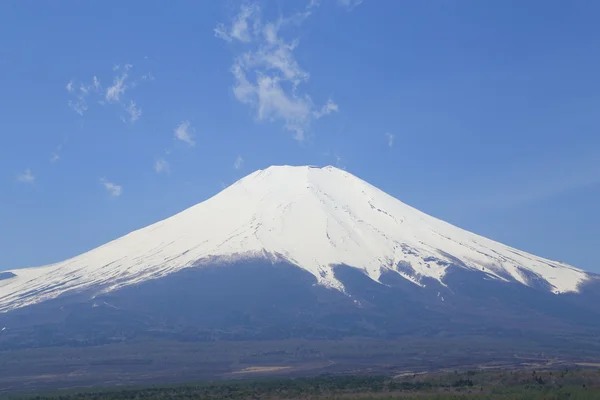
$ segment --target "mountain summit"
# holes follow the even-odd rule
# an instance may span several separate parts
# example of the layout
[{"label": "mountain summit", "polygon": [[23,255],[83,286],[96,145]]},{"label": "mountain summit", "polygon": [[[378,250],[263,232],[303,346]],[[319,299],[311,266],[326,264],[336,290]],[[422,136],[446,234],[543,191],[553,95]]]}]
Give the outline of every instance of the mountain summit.
[{"label": "mountain summit", "polygon": [[43,267],[6,271],[0,275],[0,326],[7,328],[0,334],[0,347],[101,343],[156,336],[186,340],[316,338],[426,336],[440,337],[468,335],[542,340],[548,347],[560,343],[551,338],[565,334],[586,339],[600,333],[600,281],[597,276],[571,266],[532,255],[463,230],[416,210],[349,173],[333,167],[277,166],[254,172],[209,199],[167,219],[131,233],[72,259]]},{"label": "mountain summit", "polygon": [[519,284],[556,293],[577,292],[580,285],[588,280],[590,275],[579,269],[517,250],[446,223],[407,205],[351,174],[330,166],[322,168],[307,166],[274,166],[250,174],[211,198],[169,218],[134,232],[81,255],[59,263],[42,267],[7,271],[6,278],[0,281],[0,311],[6,311],[41,302],[74,291],[92,290],[96,294],[110,292],[126,286],[161,277],[188,267],[200,267],[218,262],[261,258],[290,264],[310,272],[320,285],[344,292],[344,284],[335,276],[334,267],[342,265],[358,269],[378,283],[383,272],[393,272],[417,286],[424,287],[432,280],[444,285],[447,272],[453,268],[477,272],[488,279]]}]

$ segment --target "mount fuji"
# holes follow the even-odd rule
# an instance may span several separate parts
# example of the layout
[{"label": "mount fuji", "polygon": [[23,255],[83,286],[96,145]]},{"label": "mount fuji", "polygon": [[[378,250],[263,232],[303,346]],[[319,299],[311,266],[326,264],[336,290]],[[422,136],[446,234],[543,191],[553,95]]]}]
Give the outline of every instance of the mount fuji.
[{"label": "mount fuji", "polygon": [[74,258],[42,267],[9,270],[0,274],[0,346],[52,345],[119,341],[134,337],[161,336],[191,339],[339,338],[348,336],[395,337],[403,335],[460,335],[470,333],[536,338],[569,334],[587,338],[600,332],[600,277],[569,265],[535,256],[469,232],[435,218],[405,204],[346,171],[332,167],[276,166],[252,173],[211,198],[162,221],[133,232]]}]

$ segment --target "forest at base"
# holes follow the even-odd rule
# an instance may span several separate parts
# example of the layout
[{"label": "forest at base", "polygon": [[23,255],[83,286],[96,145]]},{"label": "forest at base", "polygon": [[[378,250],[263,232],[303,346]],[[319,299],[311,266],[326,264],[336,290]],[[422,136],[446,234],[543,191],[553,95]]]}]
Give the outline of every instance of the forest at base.
[{"label": "forest at base", "polygon": [[17,400],[102,400],[227,399],[378,399],[410,398],[446,400],[454,399],[519,400],[523,399],[544,400],[583,400],[600,399],[600,369],[566,369],[552,371],[514,370],[447,372],[420,374],[405,374],[401,376],[341,375],[322,376],[307,378],[278,378],[246,380],[219,381],[163,386],[106,388],[35,393],[16,393],[2,398]]}]

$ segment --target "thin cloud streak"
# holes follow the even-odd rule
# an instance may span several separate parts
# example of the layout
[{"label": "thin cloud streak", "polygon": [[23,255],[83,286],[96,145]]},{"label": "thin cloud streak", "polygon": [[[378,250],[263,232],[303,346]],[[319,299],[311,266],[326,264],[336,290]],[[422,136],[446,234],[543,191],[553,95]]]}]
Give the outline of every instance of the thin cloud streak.
[{"label": "thin cloud streak", "polygon": [[176,139],[184,142],[191,147],[195,146],[195,142],[193,138],[193,129],[191,126],[190,122],[186,120],[181,123],[176,127],[174,131],[174,135]]},{"label": "thin cloud streak", "polygon": [[363,0],[337,0],[337,4],[340,6],[344,7],[348,10],[350,11],[357,7],[363,3]]},{"label": "thin cloud streak", "polygon": [[142,112],[141,108],[137,107],[136,103],[132,100],[131,99],[129,104],[125,109],[129,117],[129,119],[128,117],[130,123],[134,123],[136,121],[141,117],[142,113]]},{"label": "thin cloud streak", "polygon": [[244,163],[244,159],[239,155],[235,158],[234,165],[233,165],[236,170],[243,168]]},{"label": "thin cloud streak", "polygon": [[105,99],[108,102],[119,102],[122,95],[124,95],[129,86],[127,86],[126,81],[129,75],[128,72],[133,67],[131,64],[127,64],[124,68],[123,73],[119,76],[115,77],[113,81],[113,85],[109,86],[106,90]]},{"label": "thin cloud streak", "polygon": [[35,177],[32,172],[28,167],[24,172],[17,175],[17,179],[19,182],[31,184],[35,182]]},{"label": "thin cloud streak", "polygon": [[386,136],[388,143],[388,147],[393,147],[394,141],[395,136],[392,134],[388,132],[387,131],[384,135]]},{"label": "thin cloud streak", "polygon": [[122,186],[116,184],[112,182],[108,181],[104,178],[103,177],[100,181],[100,182],[104,187],[109,194],[113,197],[119,197],[122,193]]},{"label": "thin cloud streak", "polygon": [[150,73],[145,74],[135,80],[130,76],[133,64],[126,64],[122,69],[119,65],[115,65],[112,70],[116,73],[113,78],[111,85],[105,88],[102,85],[98,77],[94,75],[90,83],[84,83],[77,84],[75,80],[71,79],[67,84],[65,88],[72,98],[68,100],[67,105],[78,114],[82,116],[88,111],[90,105],[97,104],[101,105],[116,104],[126,114],[120,118],[125,123],[132,124],[141,118],[143,112],[135,100],[131,99],[128,93],[143,82],[154,80],[154,76]]},{"label": "thin cloud streak", "polygon": [[154,166],[155,172],[159,174],[162,173],[169,173],[170,171],[170,164],[163,158],[159,158],[159,159],[155,161],[155,165]]}]

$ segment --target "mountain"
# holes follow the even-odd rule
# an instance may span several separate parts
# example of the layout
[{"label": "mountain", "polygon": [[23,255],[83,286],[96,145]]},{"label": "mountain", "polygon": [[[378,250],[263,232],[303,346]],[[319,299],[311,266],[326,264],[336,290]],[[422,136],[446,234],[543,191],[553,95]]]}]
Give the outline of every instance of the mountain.
[{"label": "mountain", "polygon": [[498,335],[543,339],[569,336],[587,338],[600,333],[599,277],[564,263],[544,259],[469,232],[435,218],[405,204],[355,176],[336,168],[276,166],[252,173],[211,198],[169,218],[133,232],[79,256],[52,265],[0,272],[0,343],[0,347],[100,343],[152,336],[183,338],[187,340],[303,338],[338,338],[352,336],[387,338],[403,335],[429,336],[475,334]]}]

